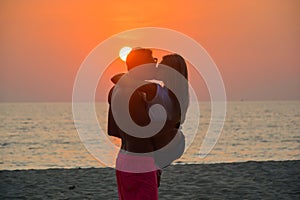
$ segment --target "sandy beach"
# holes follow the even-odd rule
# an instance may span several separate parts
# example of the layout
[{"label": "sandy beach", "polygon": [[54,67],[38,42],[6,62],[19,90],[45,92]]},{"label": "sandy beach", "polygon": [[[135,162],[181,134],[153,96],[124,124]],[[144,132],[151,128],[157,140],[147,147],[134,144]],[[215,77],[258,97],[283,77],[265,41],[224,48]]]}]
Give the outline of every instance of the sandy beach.
[{"label": "sandy beach", "polygon": [[[267,162],[253,162],[218,164],[190,165],[173,165],[164,170],[161,185],[159,189],[159,199],[300,199],[300,161],[269,161]],[[91,168],[87,169],[61,169],[0,171],[0,199],[71,199],[117,199],[117,187],[115,177],[114,170],[110,168]]]}]

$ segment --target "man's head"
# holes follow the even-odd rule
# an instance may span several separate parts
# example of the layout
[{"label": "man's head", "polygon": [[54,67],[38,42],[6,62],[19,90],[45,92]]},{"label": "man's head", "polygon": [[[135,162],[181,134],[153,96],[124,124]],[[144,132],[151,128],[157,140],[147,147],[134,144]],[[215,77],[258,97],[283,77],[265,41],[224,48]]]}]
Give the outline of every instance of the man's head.
[{"label": "man's head", "polygon": [[150,49],[140,48],[134,48],[127,56],[126,61],[127,69],[130,70],[137,66],[150,63],[156,63],[157,60],[152,56],[152,52]]}]

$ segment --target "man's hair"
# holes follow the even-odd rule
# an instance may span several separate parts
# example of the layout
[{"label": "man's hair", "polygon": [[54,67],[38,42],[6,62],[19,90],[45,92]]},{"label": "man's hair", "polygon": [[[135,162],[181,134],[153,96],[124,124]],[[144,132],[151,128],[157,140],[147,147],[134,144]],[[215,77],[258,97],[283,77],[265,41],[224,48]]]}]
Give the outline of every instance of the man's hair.
[{"label": "man's hair", "polygon": [[130,52],[127,56],[126,61],[127,69],[130,70],[137,66],[144,64],[150,63],[154,63],[156,62],[152,55],[152,51],[150,49],[140,48],[134,48],[134,49],[130,51]]}]

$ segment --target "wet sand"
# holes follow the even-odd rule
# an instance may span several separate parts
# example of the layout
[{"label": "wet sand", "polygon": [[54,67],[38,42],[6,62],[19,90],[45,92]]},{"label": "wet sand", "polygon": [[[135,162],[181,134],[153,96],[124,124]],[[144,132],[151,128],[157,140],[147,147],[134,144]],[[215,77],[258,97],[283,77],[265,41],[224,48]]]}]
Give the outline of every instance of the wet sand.
[{"label": "wet sand", "polygon": [[[252,162],[221,164],[189,165],[173,165],[164,170],[161,183],[159,190],[159,199],[300,199],[300,161],[268,161],[266,162]],[[114,170],[109,168],[90,168],[88,169],[64,169],[30,170],[0,171],[0,199],[105,199],[118,199],[117,194],[117,188]]]}]

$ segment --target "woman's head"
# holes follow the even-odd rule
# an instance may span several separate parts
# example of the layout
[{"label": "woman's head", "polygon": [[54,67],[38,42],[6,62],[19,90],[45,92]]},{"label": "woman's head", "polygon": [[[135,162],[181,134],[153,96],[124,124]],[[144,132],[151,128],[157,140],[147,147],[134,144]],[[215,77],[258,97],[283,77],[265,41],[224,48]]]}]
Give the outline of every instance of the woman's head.
[{"label": "woman's head", "polygon": [[187,79],[188,79],[188,75],[187,66],[185,61],[183,57],[177,54],[171,54],[163,57],[162,61],[160,63],[168,66],[176,70],[180,73]]}]

